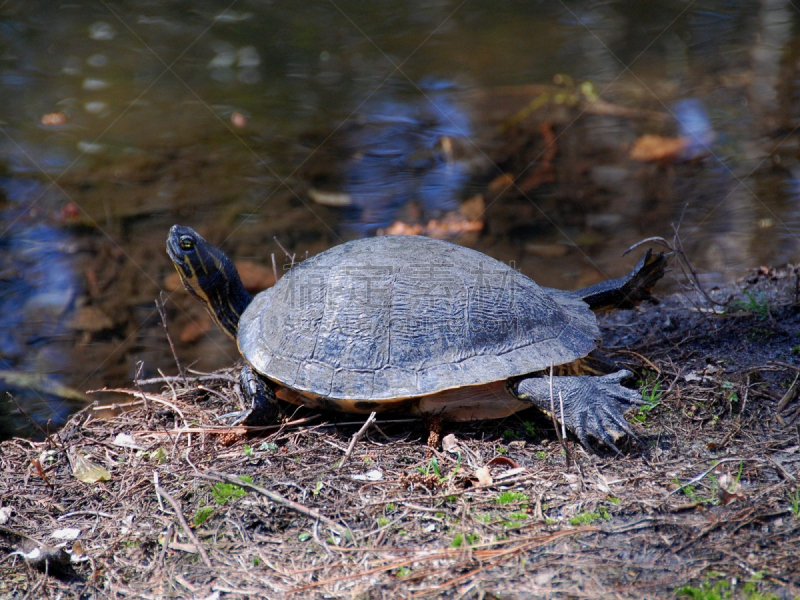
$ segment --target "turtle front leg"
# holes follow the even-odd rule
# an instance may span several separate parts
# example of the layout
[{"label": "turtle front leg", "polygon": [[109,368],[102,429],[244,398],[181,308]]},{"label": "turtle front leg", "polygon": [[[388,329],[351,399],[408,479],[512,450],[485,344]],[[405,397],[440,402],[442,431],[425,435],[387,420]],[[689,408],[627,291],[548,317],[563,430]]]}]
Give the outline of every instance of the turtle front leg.
[{"label": "turtle front leg", "polygon": [[[623,416],[625,412],[644,403],[642,397],[637,391],[622,386],[620,382],[631,375],[631,371],[621,370],[605,376],[553,376],[553,405],[557,420],[562,420],[561,400],[563,400],[563,421],[567,428],[574,433],[585,447],[589,448],[589,436],[618,452],[614,442],[625,434],[637,439]],[[549,415],[551,411],[550,378],[546,375],[521,379],[511,384],[510,390],[519,400],[533,404]]]},{"label": "turtle front leg", "polygon": [[247,364],[240,370],[240,385],[246,401],[250,403],[250,408],[237,418],[236,424],[253,425],[264,425],[276,422],[279,416],[279,408],[275,393],[271,385]]}]

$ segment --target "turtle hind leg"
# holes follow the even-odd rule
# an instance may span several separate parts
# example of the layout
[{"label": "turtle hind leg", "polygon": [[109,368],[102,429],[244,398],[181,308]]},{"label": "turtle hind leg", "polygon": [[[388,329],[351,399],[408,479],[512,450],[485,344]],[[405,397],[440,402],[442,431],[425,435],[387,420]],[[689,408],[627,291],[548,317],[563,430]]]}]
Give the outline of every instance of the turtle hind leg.
[{"label": "turtle hind leg", "polygon": [[[553,405],[557,420],[563,420],[564,424],[588,449],[590,437],[618,452],[614,442],[625,434],[638,440],[623,416],[625,412],[642,404],[644,400],[637,391],[622,386],[620,382],[631,375],[630,371],[620,370],[612,374],[601,376],[553,376]],[[522,379],[510,385],[510,392],[520,400],[534,405],[551,415],[550,379],[547,375]]]},{"label": "turtle hind leg", "polygon": [[664,275],[669,255],[662,253],[654,254],[649,249],[642,257],[631,272],[624,277],[608,280],[579,290],[573,293],[584,300],[594,312],[603,312],[621,308],[631,308],[644,300],[653,300],[650,291],[655,284]]},{"label": "turtle hind leg", "polygon": [[280,413],[278,403],[274,391],[269,383],[255,372],[250,365],[245,365],[240,372],[240,385],[246,401],[250,404],[250,408],[237,415],[236,424],[253,425],[262,425],[275,423],[278,419]]}]

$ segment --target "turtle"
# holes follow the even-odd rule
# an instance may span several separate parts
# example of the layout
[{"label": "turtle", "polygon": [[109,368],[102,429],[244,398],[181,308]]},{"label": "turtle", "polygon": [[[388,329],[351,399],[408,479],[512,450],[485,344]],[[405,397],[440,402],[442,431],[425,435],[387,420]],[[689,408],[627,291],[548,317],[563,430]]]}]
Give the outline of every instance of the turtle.
[{"label": "turtle", "polygon": [[251,298],[229,257],[189,227],[173,225],[167,239],[167,251],[187,290],[204,304],[214,321],[236,342],[245,362],[240,373],[240,386],[250,406],[238,422],[248,425],[274,422],[280,415],[277,399],[320,409],[365,414],[392,410],[414,415],[431,415],[454,421],[501,418],[533,405],[561,421],[588,448],[591,439],[616,451],[615,442],[625,434],[636,440],[623,414],[643,402],[640,393],[623,385],[633,374],[603,358],[596,349],[601,339],[596,313],[633,306],[651,297],[651,288],[664,274],[668,256],[648,250],[628,275],[571,292],[543,287],[515,269],[476,250],[445,241],[419,236],[368,237],[342,243],[292,266],[273,286]]}]

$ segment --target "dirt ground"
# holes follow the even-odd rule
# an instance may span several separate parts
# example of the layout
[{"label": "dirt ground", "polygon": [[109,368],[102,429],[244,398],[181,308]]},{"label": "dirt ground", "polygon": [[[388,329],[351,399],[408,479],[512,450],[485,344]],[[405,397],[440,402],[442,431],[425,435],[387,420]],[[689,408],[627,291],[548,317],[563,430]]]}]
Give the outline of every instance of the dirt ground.
[{"label": "dirt ground", "polygon": [[[437,437],[435,424],[382,415],[362,430],[363,417],[323,415],[288,407],[284,425],[249,434],[219,425],[214,418],[239,406],[234,370],[137,384],[119,398],[125,413],[92,406],[75,415],[59,433],[40,443],[15,438],[0,445],[0,597],[5,598],[532,598],[800,598],[800,401],[800,309],[796,268],[764,269],[733,286],[710,292],[726,308],[714,310],[699,294],[683,293],[635,310],[602,317],[606,353],[636,371],[647,405],[628,417],[641,442],[625,442],[620,455],[588,452],[571,439],[562,447],[550,421],[531,409],[501,421],[443,425]],[[37,548],[50,558],[43,562],[30,553]]]}]

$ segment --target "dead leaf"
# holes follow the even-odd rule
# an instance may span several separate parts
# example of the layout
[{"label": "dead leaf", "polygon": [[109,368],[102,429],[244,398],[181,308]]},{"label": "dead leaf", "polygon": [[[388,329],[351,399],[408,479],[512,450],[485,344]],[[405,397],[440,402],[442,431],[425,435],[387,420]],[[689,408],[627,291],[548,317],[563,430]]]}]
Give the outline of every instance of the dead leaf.
[{"label": "dead leaf", "polygon": [[95,483],[101,481],[108,481],[112,478],[109,471],[103,467],[94,463],[77,453],[72,456],[73,475],[79,480],[85,483]]},{"label": "dead leaf", "polygon": [[451,453],[455,453],[459,452],[458,442],[454,434],[451,433],[445,436],[442,440],[442,449],[447,452]]},{"label": "dead leaf", "polygon": [[137,450],[143,450],[147,449],[137,443],[133,436],[125,433],[119,433],[111,443],[117,446],[125,447]]},{"label": "dead leaf", "polygon": [[71,541],[77,539],[81,533],[81,529],[77,528],[63,528],[52,531],[50,536],[56,539]]},{"label": "dead leaf", "polygon": [[729,473],[723,473],[718,480],[719,486],[718,493],[718,497],[722,504],[726,505],[734,501],[734,500],[745,501],[745,496],[742,491],[740,483],[733,478]]},{"label": "dead leaf", "polygon": [[476,470],[474,474],[477,479],[480,485],[490,485],[494,482],[487,466],[485,466]]},{"label": "dead leaf", "polygon": [[501,473],[501,474],[497,475],[495,479],[499,481],[524,473],[527,469],[524,467],[520,467],[516,468],[510,469]]},{"label": "dead leaf", "polygon": [[551,569],[537,569],[533,577],[533,580],[536,585],[543,586],[548,585],[551,581],[556,575],[556,571]]},{"label": "dead leaf", "polygon": [[687,141],[683,138],[668,138],[656,135],[648,134],[637,139],[629,153],[629,157],[633,160],[643,162],[664,162],[676,160],[687,147]]},{"label": "dead leaf", "polygon": [[597,482],[597,488],[602,492],[606,494],[610,494],[611,490],[608,482],[604,476],[600,475],[599,474]]}]

